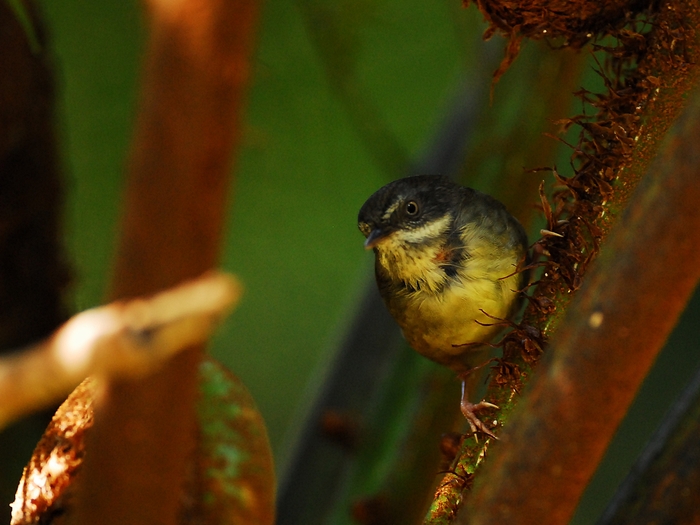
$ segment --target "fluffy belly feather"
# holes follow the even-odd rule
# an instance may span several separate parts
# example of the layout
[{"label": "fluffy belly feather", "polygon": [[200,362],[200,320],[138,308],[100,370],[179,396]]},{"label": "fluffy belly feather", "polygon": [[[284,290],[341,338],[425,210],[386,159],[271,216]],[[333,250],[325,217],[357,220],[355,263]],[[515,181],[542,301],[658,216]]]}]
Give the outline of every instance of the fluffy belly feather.
[{"label": "fluffy belly feather", "polygon": [[[511,307],[516,299],[511,280],[495,281],[488,279],[480,279],[453,283],[439,294],[422,291],[413,292],[398,300],[389,300],[388,305],[391,312],[401,327],[408,342],[416,351],[429,358],[459,371],[467,369],[471,366],[472,354],[484,348],[479,348],[478,343],[487,343],[504,327],[495,319],[507,319],[511,313]],[[473,353],[463,345],[474,344]]]}]

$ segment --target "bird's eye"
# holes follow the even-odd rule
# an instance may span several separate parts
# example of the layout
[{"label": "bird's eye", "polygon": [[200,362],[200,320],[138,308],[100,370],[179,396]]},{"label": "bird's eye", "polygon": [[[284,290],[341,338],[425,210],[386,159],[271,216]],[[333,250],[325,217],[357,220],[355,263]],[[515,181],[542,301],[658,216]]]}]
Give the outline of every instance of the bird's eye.
[{"label": "bird's eye", "polygon": [[405,208],[407,215],[412,216],[416,216],[418,213],[419,209],[418,204],[414,201],[410,201],[406,203]]}]

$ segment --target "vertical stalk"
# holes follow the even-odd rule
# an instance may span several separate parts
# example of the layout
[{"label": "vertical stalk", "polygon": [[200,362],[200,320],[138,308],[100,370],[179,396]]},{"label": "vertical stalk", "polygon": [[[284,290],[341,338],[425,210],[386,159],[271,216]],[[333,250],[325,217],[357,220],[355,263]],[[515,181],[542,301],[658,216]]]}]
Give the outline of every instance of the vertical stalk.
[{"label": "vertical stalk", "polygon": [[[128,171],[121,232],[110,295],[115,298],[151,293],[198,274],[217,265],[229,188],[230,157],[239,135],[237,126],[248,75],[248,62],[259,4],[253,0],[147,0],[146,5],[150,27],[150,38],[145,59],[140,107]],[[196,347],[181,353],[159,372],[141,381],[108,381],[96,410],[95,423],[88,441],[78,507],[73,523],[130,524],[175,524],[189,460],[195,447],[194,409],[198,367],[204,348]]]}]

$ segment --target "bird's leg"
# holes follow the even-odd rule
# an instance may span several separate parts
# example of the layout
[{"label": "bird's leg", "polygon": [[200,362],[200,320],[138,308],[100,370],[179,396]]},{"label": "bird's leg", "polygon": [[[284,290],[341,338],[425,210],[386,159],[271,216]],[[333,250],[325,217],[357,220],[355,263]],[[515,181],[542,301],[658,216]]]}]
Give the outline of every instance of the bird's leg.
[{"label": "bird's leg", "polygon": [[498,406],[483,400],[475,404],[470,402],[468,398],[472,381],[470,381],[476,368],[473,368],[465,372],[460,373],[458,377],[462,382],[462,393],[460,405],[461,411],[468,423],[473,433],[481,432],[494,439],[498,439],[484,423],[478,418],[477,413],[486,409],[498,409]]}]

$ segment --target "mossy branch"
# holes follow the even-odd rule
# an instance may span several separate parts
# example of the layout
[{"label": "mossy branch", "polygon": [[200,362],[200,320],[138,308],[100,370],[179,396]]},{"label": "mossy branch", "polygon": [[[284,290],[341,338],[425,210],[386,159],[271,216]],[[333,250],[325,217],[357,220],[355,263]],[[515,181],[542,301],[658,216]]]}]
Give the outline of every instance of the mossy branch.
[{"label": "mossy branch", "polygon": [[[509,523],[513,524],[568,523],[581,495],[645,377],[690,297],[700,277],[697,261],[700,256],[700,186],[696,183],[700,170],[700,153],[694,146],[700,133],[700,94],[699,90],[675,127],[668,147],[651,167],[610,236],[585,284],[551,342],[553,350],[537,372],[527,395],[505,429],[492,461],[487,466],[458,523],[483,524]],[[525,487],[537,487],[536,497]]]},{"label": "mossy branch", "polygon": [[[491,23],[493,31],[500,30],[512,38],[547,38],[564,45],[580,46],[592,40],[599,43],[612,36],[616,45],[594,48],[606,55],[600,70],[607,91],[598,95],[583,91],[579,95],[595,109],[594,114],[572,117],[567,124],[580,126],[580,140],[574,147],[572,162],[575,173],[570,179],[557,176],[561,189],[556,191],[551,202],[542,198],[548,233],[535,244],[536,251],[545,256],[542,275],[531,297],[522,322],[503,339],[503,357],[495,369],[486,399],[503,408],[494,418],[495,432],[503,426],[569,304],[582,283],[583,277],[644,173],[648,170],[669,128],[684,106],[684,99],[697,81],[698,43],[696,32],[700,18],[695,4],[668,2],[633,10],[628,5],[622,17],[606,24],[596,17],[612,13],[605,5],[596,12],[596,2],[571,2],[568,10],[546,11],[545,21],[528,25],[518,18],[509,22],[508,11],[493,9],[518,8],[514,13],[542,17],[542,7],[530,11],[520,2],[483,2],[477,3]],[[451,523],[473,481],[474,474],[483,462],[491,443],[467,438],[459,454],[440,486],[426,520],[430,524]],[[587,13],[592,17],[584,35],[577,34],[580,27],[556,18],[558,13]]]}]

